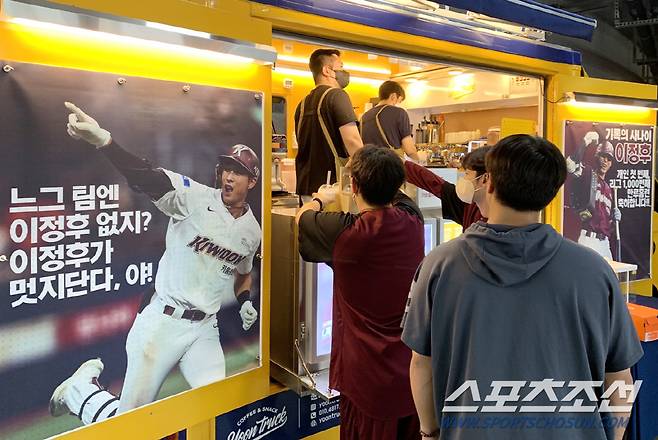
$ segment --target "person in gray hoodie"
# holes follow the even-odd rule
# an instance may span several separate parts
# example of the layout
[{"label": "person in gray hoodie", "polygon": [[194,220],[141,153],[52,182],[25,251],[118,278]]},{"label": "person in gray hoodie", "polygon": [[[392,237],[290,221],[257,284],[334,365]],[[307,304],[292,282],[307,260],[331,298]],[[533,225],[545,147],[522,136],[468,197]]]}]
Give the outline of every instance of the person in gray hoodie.
[{"label": "person in gray hoodie", "polygon": [[606,261],[592,250],[565,239],[549,225],[540,223],[540,213],[556,195],[566,177],[566,161],[556,146],[541,138],[525,135],[514,135],[501,140],[488,154],[486,159],[489,223],[476,222],[460,237],[440,246],[427,256],[416,274],[403,324],[402,340],[413,350],[410,372],[412,389],[421,424],[421,437],[445,440],[514,440],[518,439],[601,440],[622,438],[632,403],[640,384],[634,386],[629,368],[641,358],[643,353],[615,275]]}]

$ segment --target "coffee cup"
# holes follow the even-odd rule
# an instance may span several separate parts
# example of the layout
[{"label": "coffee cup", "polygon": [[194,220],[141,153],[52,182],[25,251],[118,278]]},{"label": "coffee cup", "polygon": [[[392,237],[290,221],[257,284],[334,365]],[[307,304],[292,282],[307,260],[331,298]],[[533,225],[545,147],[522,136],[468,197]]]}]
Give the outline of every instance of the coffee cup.
[{"label": "coffee cup", "polygon": [[341,210],[338,199],[339,187],[337,183],[331,185],[323,184],[318,190],[318,194],[325,194],[331,197],[332,202],[325,205],[323,208],[324,211],[337,212]]}]

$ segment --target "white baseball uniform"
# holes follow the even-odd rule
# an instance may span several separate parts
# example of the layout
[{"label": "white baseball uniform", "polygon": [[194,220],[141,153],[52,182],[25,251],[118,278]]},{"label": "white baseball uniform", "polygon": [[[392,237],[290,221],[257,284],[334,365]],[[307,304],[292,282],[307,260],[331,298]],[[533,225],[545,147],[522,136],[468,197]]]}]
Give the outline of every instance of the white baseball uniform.
[{"label": "white baseball uniform", "polygon": [[[119,401],[107,391],[99,391],[97,384],[72,384],[64,395],[68,408],[80,408],[87,399],[84,412],[80,417],[87,424],[153,402],[164,380],[176,363],[192,389],[225,378],[225,361],[215,317],[223,301],[235,297],[234,286],[235,272],[245,275],[251,272],[253,258],[260,244],[261,229],[251,210],[235,219],[221,201],[221,190],[208,187],[174,172],[163,170],[169,178],[174,188],[153,204],[170,218],[166,234],[166,248],[158,266],[155,285],[156,292],[151,301],[135,319],[126,341],[127,369]],[[180,318],[185,309],[203,311],[206,315],[204,319],[196,321]],[[174,307],[172,315],[163,313],[165,306]]]},{"label": "white baseball uniform", "polygon": [[261,233],[260,227],[251,210],[235,219],[221,201],[221,190],[208,187],[171,171],[164,170],[175,189],[166,194],[154,203],[159,210],[171,217],[166,235],[166,249],[159,263],[156,279],[156,293],[169,305],[191,309],[197,309],[209,314],[215,314],[221,306],[222,295],[233,294],[234,273],[247,274],[251,272],[253,257],[260,243]]}]

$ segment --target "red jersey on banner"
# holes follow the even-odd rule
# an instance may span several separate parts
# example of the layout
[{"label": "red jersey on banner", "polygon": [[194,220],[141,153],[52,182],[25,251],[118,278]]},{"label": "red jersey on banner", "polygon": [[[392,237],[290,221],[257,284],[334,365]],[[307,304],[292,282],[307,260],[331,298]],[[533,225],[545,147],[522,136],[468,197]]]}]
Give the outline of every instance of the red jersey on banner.
[{"label": "red jersey on banner", "polygon": [[564,236],[595,251],[604,257],[612,260],[638,265],[636,280],[649,278],[651,266],[652,168],[654,126],[603,122],[565,121],[564,144],[568,175],[564,187],[564,203],[563,232]]}]

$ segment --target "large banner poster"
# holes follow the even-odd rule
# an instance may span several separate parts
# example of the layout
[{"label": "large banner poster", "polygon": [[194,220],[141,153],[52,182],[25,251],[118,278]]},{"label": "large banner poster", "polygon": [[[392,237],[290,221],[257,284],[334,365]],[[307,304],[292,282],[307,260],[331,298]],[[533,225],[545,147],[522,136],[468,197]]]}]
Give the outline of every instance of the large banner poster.
[{"label": "large banner poster", "polygon": [[212,383],[260,365],[261,234],[262,190],[263,98],[261,93],[10,62],[13,70],[0,74],[0,290],[0,439],[45,438],[88,423],[93,423],[179,392]]},{"label": "large banner poster", "polygon": [[564,235],[568,238],[591,248],[606,258],[638,265],[636,279],[650,279],[651,258],[652,208],[652,166],[654,146],[654,126],[599,122],[565,121],[565,150],[568,174],[565,186],[564,209]]}]

